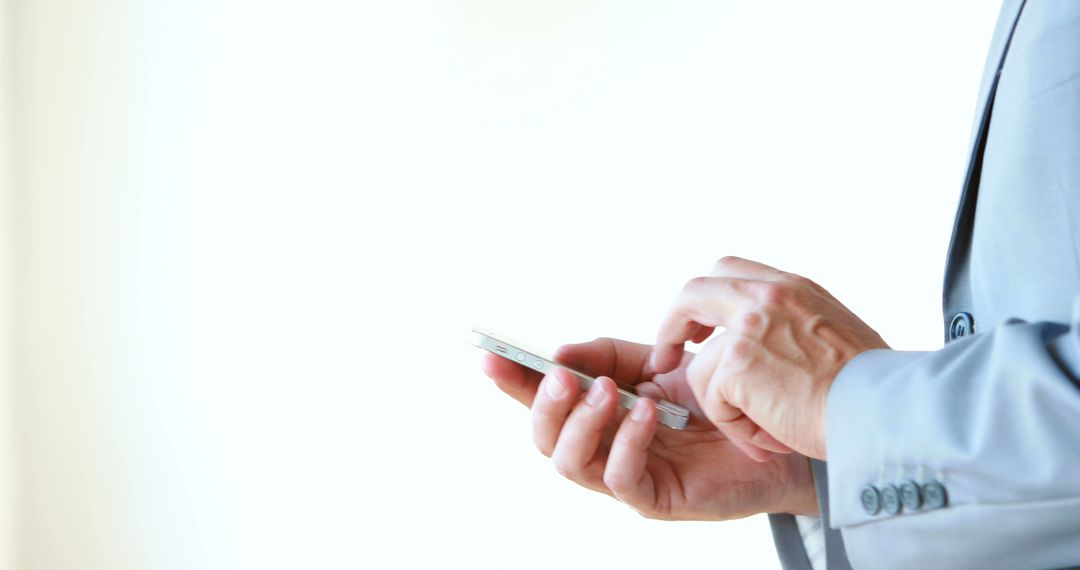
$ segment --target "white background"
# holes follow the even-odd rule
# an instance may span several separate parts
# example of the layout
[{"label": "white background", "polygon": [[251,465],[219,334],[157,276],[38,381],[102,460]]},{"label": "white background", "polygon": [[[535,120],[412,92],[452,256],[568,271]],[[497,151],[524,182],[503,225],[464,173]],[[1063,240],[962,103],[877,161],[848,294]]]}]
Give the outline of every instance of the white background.
[{"label": "white background", "polygon": [[725,523],[657,523],[563,481],[530,444],[528,412],[498,392],[478,370],[479,351],[463,341],[477,324],[547,349],[603,335],[647,342],[679,287],[725,254],[744,256],[809,276],[828,288],[897,348],[928,349],[941,344],[940,279],[964,167],[976,93],[997,10],[993,2],[520,0],[243,2],[239,0],[100,2],[26,0],[8,2],[11,184],[7,185],[13,349],[10,369],[16,566],[31,568],[328,568],[458,566],[489,568],[623,567],[777,567],[765,517]]}]

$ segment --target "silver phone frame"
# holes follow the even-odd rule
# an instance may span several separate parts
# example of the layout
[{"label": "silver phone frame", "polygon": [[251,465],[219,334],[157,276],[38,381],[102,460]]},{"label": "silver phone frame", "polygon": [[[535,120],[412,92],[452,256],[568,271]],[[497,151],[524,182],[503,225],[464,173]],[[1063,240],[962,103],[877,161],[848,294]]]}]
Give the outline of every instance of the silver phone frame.
[{"label": "silver phone frame", "polygon": [[[567,366],[558,363],[541,352],[526,346],[518,342],[485,329],[475,328],[469,338],[471,344],[536,371],[546,374],[556,367],[565,370],[577,378],[581,391],[587,391],[595,381],[595,378]],[[677,430],[684,430],[689,420],[689,411],[681,406],[665,400],[656,401],[658,423]],[[620,407],[630,410],[639,397],[634,391],[632,387],[617,382]]]}]

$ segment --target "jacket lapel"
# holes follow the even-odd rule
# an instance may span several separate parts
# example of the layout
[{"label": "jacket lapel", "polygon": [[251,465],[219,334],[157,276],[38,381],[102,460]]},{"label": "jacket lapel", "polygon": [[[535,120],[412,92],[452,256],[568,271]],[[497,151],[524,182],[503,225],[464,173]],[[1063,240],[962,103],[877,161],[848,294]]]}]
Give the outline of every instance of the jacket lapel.
[{"label": "jacket lapel", "polygon": [[1026,0],[1004,0],[991,43],[979,91],[974,124],[969,143],[969,159],[962,191],[954,222],[946,266],[943,296],[943,306],[946,324],[954,312],[960,309],[970,310],[970,292],[967,282],[967,256],[969,248],[981,168],[982,154],[989,125],[993,97],[996,90],[998,76],[1018,19]]},{"label": "jacket lapel", "polygon": [[982,122],[989,100],[990,93],[996,76],[1005,55],[1005,51],[1013,30],[1018,19],[1024,0],[1004,0],[985,64],[978,96],[975,119],[970,137],[969,150],[973,151],[976,147],[978,134],[982,129]]}]

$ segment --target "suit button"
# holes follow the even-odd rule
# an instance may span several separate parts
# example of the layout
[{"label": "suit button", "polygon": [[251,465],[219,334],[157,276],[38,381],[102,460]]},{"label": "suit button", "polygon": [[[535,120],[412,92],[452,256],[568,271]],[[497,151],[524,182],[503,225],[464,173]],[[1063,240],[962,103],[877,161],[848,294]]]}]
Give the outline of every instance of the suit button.
[{"label": "suit button", "polygon": [[881,497],[877,489],[873,485],[869,485],[862,490],[860,498],[863,507],[867,514],[876,515],[881,509]]},{"label": "suit button", "polygon": [[947,504],[947,495],[945,487],[940,483],[936,481],[930,481],[922,486],[922,494],[926,504],[929,508],[934,509],[945,507]]},{"label": "suit button", "polygon": [[954,317],[951,322],[949,329],[949,339],[954,340],[974,334],[974,329],[975,325],[973,317],[970,313],[964,312],[959,312]]},{"label": "suit button", "polygon": [[918,484],[912,481],[908,481],[900,486],[900,499],[903,507],[910,511],[916,511],[920,509],[922,505],[922,496]]},{"label": "suit button", "polygon": [[901,504],[899,491],[894,485],[887,485],[881,489],[880,495],[883,508],[886,513],[893,515],[899,514],[901,510]]}]

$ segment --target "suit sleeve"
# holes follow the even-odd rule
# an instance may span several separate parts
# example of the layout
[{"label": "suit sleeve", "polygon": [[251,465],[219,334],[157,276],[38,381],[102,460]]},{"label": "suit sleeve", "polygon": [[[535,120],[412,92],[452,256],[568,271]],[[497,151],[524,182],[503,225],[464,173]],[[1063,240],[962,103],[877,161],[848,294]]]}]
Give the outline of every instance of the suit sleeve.
[{"label": "suit sleeve", "polygon": [[[1076,298],[1070,323],[1008,321],[990,331],[953,342],[941,350],[929,352],[871,351],[859,355],[844,367],[829,392],[827,408],[828,485],[832,527],[840,529],[853,568],[971,567],[990,568],[1064,567],[1080,564],[1080,297]],[[946,491],[944,505],[902,509],[897,515],[865,508],[860,496],[870,485],[880,490],[912,481],[922,484],[936,480]]]}]

